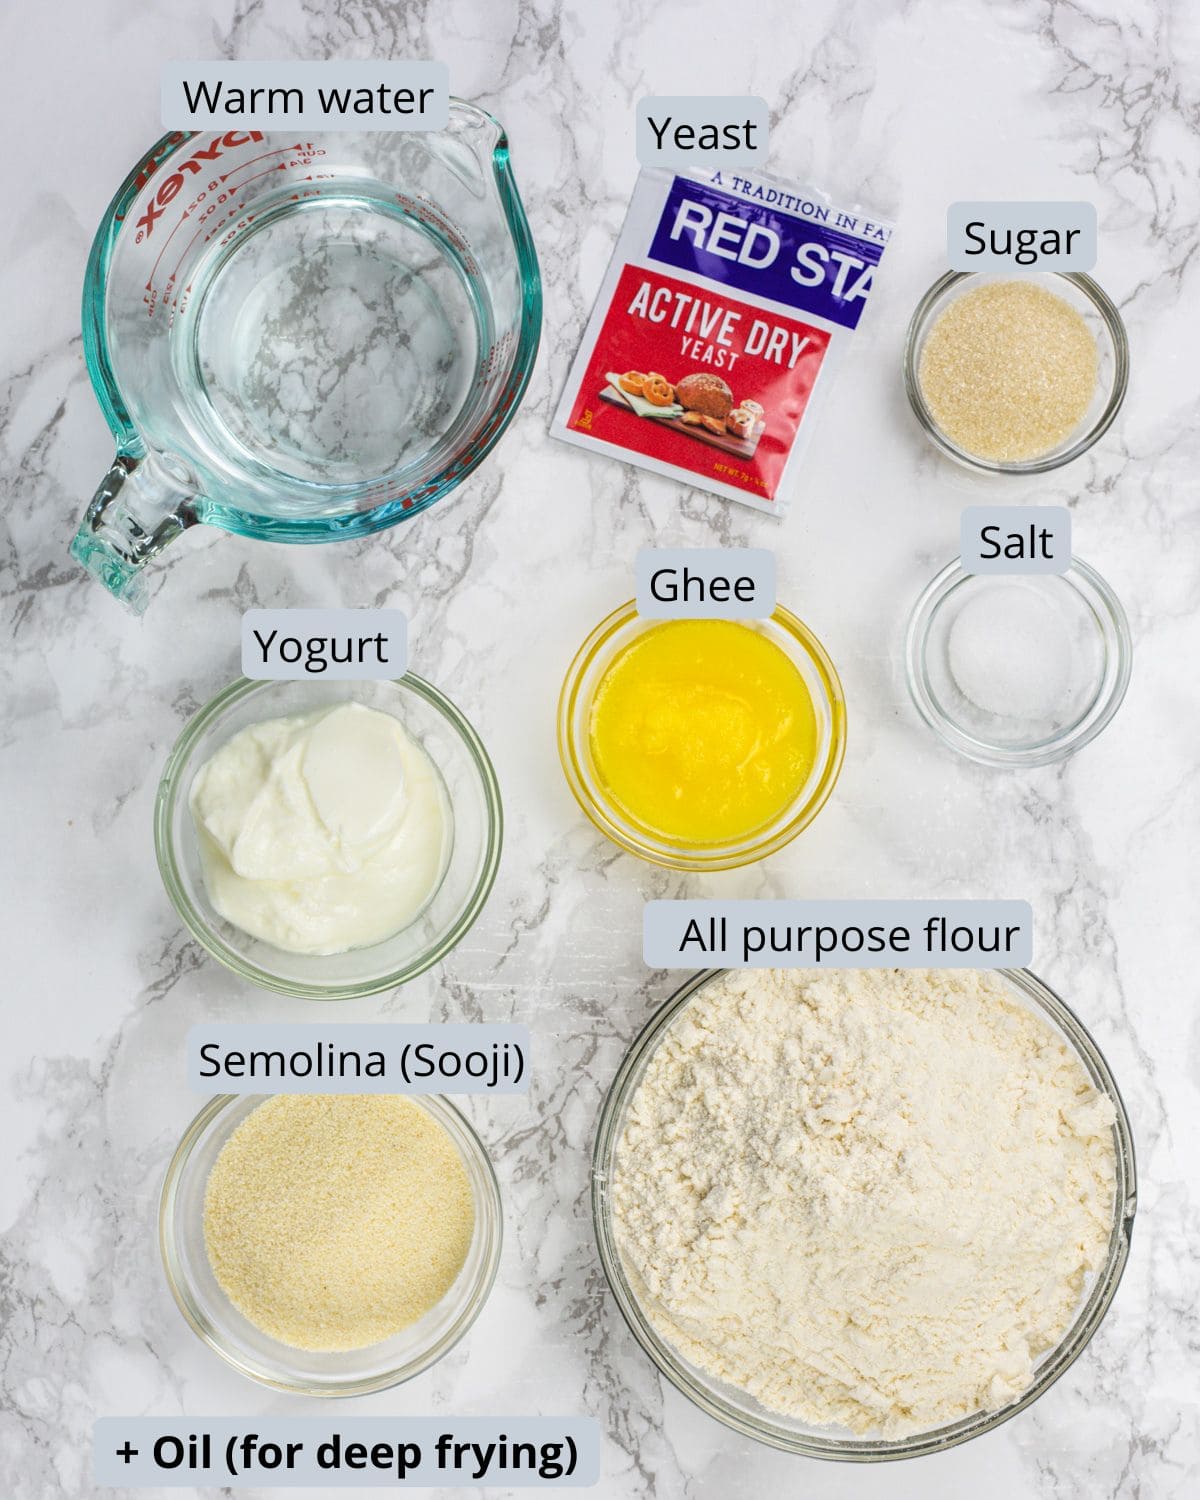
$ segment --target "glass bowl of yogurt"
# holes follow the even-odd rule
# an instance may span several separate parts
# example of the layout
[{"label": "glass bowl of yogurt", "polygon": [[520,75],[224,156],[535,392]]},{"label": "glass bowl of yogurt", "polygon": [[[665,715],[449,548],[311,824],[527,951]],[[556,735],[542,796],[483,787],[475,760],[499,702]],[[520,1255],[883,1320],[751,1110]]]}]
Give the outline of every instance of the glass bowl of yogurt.
[{"label": "glass bowl of yogurt", "polygon": [[437,963],[474,924],[494,883],[502,840],[502,811],[496,775],[479,736],[459,710],[432,685],[412,675],[378,682],[235,681],[191,718],[167,760],[154,810],[156,854],[166,890],[187,928],[209,953],[245,979],[270,990],[311,999],[349,999],[398,987]]}]

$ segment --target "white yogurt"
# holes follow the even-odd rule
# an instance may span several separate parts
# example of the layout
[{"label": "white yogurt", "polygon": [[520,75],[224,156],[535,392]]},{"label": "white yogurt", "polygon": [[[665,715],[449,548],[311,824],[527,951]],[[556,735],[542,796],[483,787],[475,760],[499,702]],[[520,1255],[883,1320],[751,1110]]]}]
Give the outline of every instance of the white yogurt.
[{"label": "white yogurt", "polygon": [[355,702],[264,722],[237,732],[199,769],[189,794],[205,885],[217,912],[244,932],[288,951],[318,956],[377,944],[412,923],[433,895],[444,873],[450,846],[451,818],[444,787],[433,763],[396,718]]}]

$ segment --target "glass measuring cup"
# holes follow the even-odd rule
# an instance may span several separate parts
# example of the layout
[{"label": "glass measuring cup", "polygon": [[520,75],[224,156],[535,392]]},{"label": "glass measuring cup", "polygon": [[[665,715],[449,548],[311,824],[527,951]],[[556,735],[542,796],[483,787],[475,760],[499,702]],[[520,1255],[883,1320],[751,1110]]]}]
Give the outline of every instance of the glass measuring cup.
[{"label": "glass measuring cup", "polygon": [[94,241],[84,286],[83,346],[93,388],[116,439],[117,452],[72,543],[71,553],[116,596],[138,611],[146,604],[144,565],[185,528],[201,521],[252,538],[305,543],[358,537],[395,524],[429,507],[470,473],[500,436],[525,392],[542,326],[540,277],[529,228],[513,179],[504,128],[483,109],[452,99],[448,127],[440,132],[330,133],[315,137],[242,130],[170,133],[134,168],[114,199]]}]

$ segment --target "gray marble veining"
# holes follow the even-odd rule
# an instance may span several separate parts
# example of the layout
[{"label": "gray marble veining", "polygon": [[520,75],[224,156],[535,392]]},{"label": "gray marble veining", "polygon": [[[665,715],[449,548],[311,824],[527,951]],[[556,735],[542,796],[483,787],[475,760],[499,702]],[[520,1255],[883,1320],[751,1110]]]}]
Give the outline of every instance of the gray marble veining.
[{"label": "gray marble veining", "polygon": [[[397,994],[341,1007],[340,1017],[523,1020],[538,1040],[530,1095],[469,1104],[501,1175],[508,1233],[499,1285],[468,1339],[409,1386],[355,1403],[366,1414],[589,1411],[604,1429],[603,1500],[750,1500],[777,1491],[824,1500],[1180,1500],[1200,1486],[1200,1213],[1195,1166],[1200,1068],[1193,885],[1200,814],[1200,711],[1191,664],[1200,645],[1195,338],[1200,310],[1200,26],[1187,0],[1006,0],[984,7],[939,0],[817,0],[806,6],[582,4],[577,0],[362,1],[71,4],[9,9],[1,25],[11,154],[0,285],[5,336],[0,362],[0,608],[3,612],[1,763],[7,821],[0,904],[6,927],[3,1214],[0,1218],[0,1487],[15,1500],[90,1497],[90,1428],[98,1414],[313,1411],[243,1381],[200,1345],[175,1311],[160,1275],[154,1223],[161,1171],[197,1102],[184,1088],[183,1036],[194,1019],[303,1018],[303,1005],[248,991],[185,938],[155,871],[149,819],[160,765],[187,716],[236,673],[239,613],[250,605],[390,604],[410,612],[413,668],[448,690],[476,722],[497,764],[509,822],[500,879],[480,923],[446,963]],[[640,962],[642,900],[684,893],[1028,896],[1036,911],[1036,968],[1075,1007],[1109,1057],[1134,1121],[1143,1191],[1132,1258],[1113,1310],[1087,1352],[1038,1404],[999,1431],[935,1459],[863,1469],[795,1460],[733,1436],[662,1385],[608,1297],[591,1240],[587,1166],[599,1103],[625,1046],[675,981]],[[68,560],[66,546],[111,449],[83,369],[77,298],[93,226],[126,169],[158,134],[158,64],[212,55],[243,58],[412,56],[445,59],[455,92],[493,109],[507,126],[546,281],[545,339],[526,402],[499,448],[454,497],[412,523],[358,545],[288,549],[193,530],[157,566],[146,618],[129,618]],[[968,765],[937,745],[907,703],[898,650],[908,605],[955,549],[959,509],[997,492],[938,460],[908,417],[897,372],[910,307],[941,268],[949,200],[1090,198],[1100,211],[1100,278],[1129,324],[1134,376],[1118,425],[1078,464],[1004,494],[1071,505],[1077,548],[1121,594],[1136,633],[1135,676],[1123,711],[1098,741],[1065,766],[1009,775]],[[760,92],[772,108],[774,170],[878,205],[899,223],[880,285],[810,447],[792,513],[783,524],[548,439],[547,426],[636,176],[632,105],[642,93]],[[632,554],[647,541],[770,545],[779,551],[780,593],[823,638],[842,672],[850,708],[849,758],[834,800],[802,839],[763,867],[687,881],[615,854],[577,813],[555,761],[554,709],[560,678],[579,639],[631,590]]]}]

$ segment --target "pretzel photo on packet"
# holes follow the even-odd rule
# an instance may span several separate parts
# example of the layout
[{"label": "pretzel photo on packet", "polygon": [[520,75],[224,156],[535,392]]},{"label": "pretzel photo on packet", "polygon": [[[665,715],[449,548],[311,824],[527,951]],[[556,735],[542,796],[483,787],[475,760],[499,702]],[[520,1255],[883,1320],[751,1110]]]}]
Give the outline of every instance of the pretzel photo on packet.
[{"label": "pretzel photo on packet", "polygon": [[656,373],[652,373],[646,377],[643,389],[643,396],[653,405],[660,407],[667,407],[675,404],[675,389],[664,377]]}]

